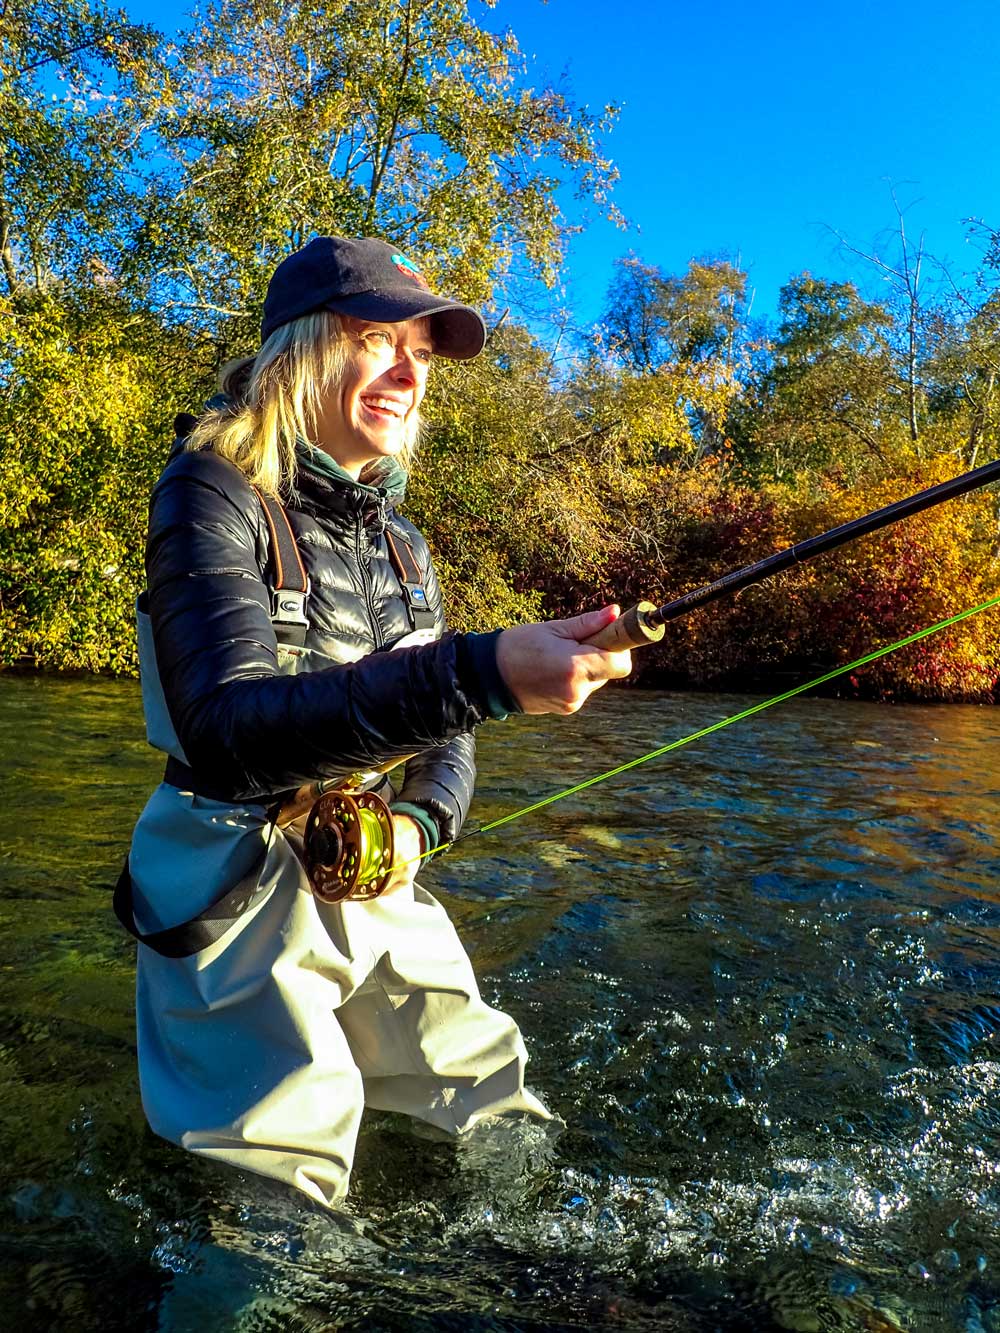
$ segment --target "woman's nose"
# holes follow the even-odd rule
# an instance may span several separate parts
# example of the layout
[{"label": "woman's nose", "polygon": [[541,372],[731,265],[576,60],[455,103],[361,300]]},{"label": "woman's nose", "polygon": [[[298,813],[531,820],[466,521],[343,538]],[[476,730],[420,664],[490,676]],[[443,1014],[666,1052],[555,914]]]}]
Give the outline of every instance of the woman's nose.
[{"label": "woman's nose", "polygon": [[394,378],[398,381],[410,384],[416,383],[418,377],[417,372],[417,364],[414,354],[406,349],[398,349],[396,360],[391,370]]}]

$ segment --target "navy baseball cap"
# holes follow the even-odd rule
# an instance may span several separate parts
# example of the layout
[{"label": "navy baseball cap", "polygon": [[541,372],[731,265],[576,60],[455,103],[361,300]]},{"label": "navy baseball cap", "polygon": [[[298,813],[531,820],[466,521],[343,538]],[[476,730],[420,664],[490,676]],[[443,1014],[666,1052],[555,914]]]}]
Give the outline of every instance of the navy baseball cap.
[{"label": "navy baseball cap", "polygon": [[393,245],[376,238],[317,237],[282,261],[271,278],[266,295],[261,333],[262,343],[279,327],[301,316],[322,309],[377,322],[394,323],[429,317],[434,351],[443,357],[459,360],[472,359],[482,351],[486,338],[486,327],[480,314],[469,306],[432,293],[418,267]]}]

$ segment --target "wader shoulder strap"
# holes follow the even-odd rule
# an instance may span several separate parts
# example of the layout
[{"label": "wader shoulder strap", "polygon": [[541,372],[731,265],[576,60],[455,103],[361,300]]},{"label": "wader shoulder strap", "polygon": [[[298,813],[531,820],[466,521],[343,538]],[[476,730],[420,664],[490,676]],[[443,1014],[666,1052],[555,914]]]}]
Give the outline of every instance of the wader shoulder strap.
[{"label": "wader shoulder strap", "polygon": [[294,533],[284,508],[278,500],[253,487],[263,510],[270,537],[272,581],[270,585],[271,593],[271,618],[278,643],[296,647],[304,647],[309,622],[305,612],[310,586]]},{"label": "wader shoulder strap", "polygon": [[435,625],[435,615],[429,607],[420,569],[415,557],[411,543],[405,535],[398,531],[394,532],[387,527],[385,533],[390,560],[401,586],[408,617],[413,630],[433,629]]},{"label": "wader shoulder strap", "polygon": [[262,866],[257,867],[195,918],[171,928],[143,934],[135,924],[132,881],[127,858],[114,889],[113,909],[121,925],[138,941],[164,957],[181,958],[192,956],[219,940],[247,910],[254,906],[269,892],[273,885],[260,885]]},{"label": "wader shoulder strap", "polygon": [[[257,487],[252,487],[262,507],[270,536],[270,570],[272,577],[268,582],[271,597],[270,616],[278,643],[293,647],[303,647],[309,626],[306,609],[310,586],[295,537],[285,509],[277,499],[267,495]],[[172,455],[183,448],[187,437],[197,424],[197,418],[189,413],[180,413],[175,417],[174,426],[176,438]]]}]

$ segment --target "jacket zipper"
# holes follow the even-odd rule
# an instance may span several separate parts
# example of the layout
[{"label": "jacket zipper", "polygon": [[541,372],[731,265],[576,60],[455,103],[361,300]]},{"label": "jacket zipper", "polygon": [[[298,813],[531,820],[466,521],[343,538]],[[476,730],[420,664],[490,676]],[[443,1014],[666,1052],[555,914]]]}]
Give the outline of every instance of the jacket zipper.
[{"label": "jacket zipper", "polygon": [[357,561],[364,589],[366,608],[376,650],[384,648],[384,641],[378,621],[373,592],[370,559],[365,556],[362,549],[362,534],[364,530],[364,516],[359,514],[356,519],[355,542]]}]

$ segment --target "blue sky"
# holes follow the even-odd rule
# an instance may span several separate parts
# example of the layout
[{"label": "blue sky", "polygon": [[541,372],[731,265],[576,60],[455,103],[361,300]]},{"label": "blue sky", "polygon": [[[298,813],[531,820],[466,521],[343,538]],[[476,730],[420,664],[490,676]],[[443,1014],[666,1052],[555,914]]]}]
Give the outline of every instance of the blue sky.
[{"label": "blue sky", "polygon": [[[588,0],[500,0],[494,10],[481,9],[485,26],[512,28],[529,60],[529,84],[565,78],[575,101],[596,110],[608,102],[622,103],[621,118],[606,144],[622,175],[615,198],[632,225],[626,233],[595,219],[572,244],[565,274],[567,299],[583,321],[599,316],[615,258],[631,250],[669,272],[680,272],[694,256],[738,257],[749,272],[756,314],[773,314],[782,282],[804,269],[833,278],[855,273],[829,227],[866,251],[896,222],[889,188],[894,185],[910,231],[959,276],[977,267],[978,253],[967,241],[961,219],[975,215],[1000,228],[1000,190],[995,161],[1000,135],[1000,7],[995,0],[892,0],[819,6],[787,0],[755,4]],[[129,13],[169,31],[181,25],[187,5],[171,0],[123,0]]]}]

